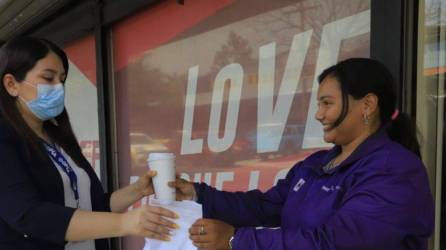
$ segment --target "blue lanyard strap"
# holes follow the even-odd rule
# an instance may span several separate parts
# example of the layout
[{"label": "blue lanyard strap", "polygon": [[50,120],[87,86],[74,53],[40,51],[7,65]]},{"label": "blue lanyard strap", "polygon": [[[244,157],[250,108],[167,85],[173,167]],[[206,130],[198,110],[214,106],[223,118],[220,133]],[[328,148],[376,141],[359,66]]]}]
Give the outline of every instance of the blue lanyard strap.
[{"label": "blue lanyard strap", "polygon": [[78,208],[79,206],[79,200],[78,183],[77,176],[73,169],[70,165],[66,159],[55,147],[51,145],[46,142],[43,142],[44,145],[50,157],[57,163],[56,165],[68,176],[70,181],[70,185],[75,197],[77,205]]}]

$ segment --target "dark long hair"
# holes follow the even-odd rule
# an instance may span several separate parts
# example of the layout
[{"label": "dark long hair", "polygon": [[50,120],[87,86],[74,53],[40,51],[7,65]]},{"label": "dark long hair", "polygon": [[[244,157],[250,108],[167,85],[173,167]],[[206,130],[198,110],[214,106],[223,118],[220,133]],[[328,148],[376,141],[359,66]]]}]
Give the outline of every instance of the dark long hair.
[{"label": "dark long hair", "polygon": [[380,62],[372,59],[364,58],[352,58],[341,62],[326,69],[319,75],[318,80],[320,84],[328,75],[334,77],[340,84],[342,95],[342,110],[340,115],[334,123],[333,127],[339,126],[346,116],[348,109],[348,96],[352,96],[356,100],[360,99],[370,93],[375,94],[378,98],[378,105],[381,123],[381,127],[385,128],[390,138],[399,143],[411,151],[420,156],[419,142],[416,136],[417,129],[414,121],[406,114],[400,111],[397,117],[393,120],[392,117],[397,107],[397,98],[395,82],[389,70]]},{"label": "dark long hair", "polygon": [[[18,82],[23,81],[28,73],[37,63],[51,52],[55,53],[61,60],[66,73],[68,73],[68,59],[64,51],[50,41],[43,39],[28,37],[19,37],[11,40],[4,44],[0,49],[0,75],[3,82],[4,74],[12,74]],[[3,83],[1,84],[0,91],[0,117],[8,123],[17,133],[26,146],[28,157],[35,152],[42,157],[46,157],[41,140],[26,123],[16,105],[17,97],[11,96],[7,91]],[[74,134],[65,108],[62,113],[55,118],[56,124],[52,121],[44,121],[43,128],[52,140],[64,149],[77,164],[81,166],[85,163],[85,159],[82,154],[80,147]]]}]

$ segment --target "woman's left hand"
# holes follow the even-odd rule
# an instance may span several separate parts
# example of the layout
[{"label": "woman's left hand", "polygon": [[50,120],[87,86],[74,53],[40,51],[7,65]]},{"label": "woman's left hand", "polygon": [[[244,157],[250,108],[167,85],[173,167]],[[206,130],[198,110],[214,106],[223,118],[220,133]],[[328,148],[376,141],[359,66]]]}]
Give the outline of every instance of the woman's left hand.
[{"label": "woman's left hand", "polygon": [[134,186],[135,190],[140,197],[143,197],[151,195],[154,193],[153,183],[152,182],[152,178],[157,175],[156,171],[148,171],[148,172],[141,176],[139,178],[134,184]]},{"label": "woman's left hand", "polygon": [[230,249],[229,242],[230,237],[234,235],[235,229],[234,227],[228,224],[218,220],[210,219],[198,219],[191,227],[189,230],[190,238],[195,246],[200,249],[219,250],[226,250]]}]

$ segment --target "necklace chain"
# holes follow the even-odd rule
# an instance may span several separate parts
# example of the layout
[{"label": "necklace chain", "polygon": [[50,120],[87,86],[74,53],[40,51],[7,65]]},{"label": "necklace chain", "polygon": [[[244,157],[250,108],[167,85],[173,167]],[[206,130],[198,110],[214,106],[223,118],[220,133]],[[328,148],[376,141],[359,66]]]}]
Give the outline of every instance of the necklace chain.
[{"label": "necklace chain", "polygon": [[324,171],[327,172],[338,166],[338,164],[335,164],[335,158],[334,158],[328,162],[323,168]]}]

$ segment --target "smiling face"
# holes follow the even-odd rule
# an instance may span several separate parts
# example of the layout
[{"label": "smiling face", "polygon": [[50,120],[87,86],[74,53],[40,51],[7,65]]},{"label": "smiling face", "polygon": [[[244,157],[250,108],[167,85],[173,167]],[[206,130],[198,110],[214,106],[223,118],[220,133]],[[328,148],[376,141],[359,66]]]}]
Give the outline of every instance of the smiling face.
[{"label": "smiling face", "polygon": [[349,104],[347,108],[347,113],[343,121],[338,125],[340,126],[333,127],[342,112],[343,105],[342,94],[340,84],[337,79],[329,75],[320,83],[318,91],[318,108],[315,117],[323,126],[324,140],[329,143],[333,143],[337,145],[347,145],[365,133],[366,129],[363,118],[363,109],[364,111],[363,99],[356,100],[350,96],[348,96],[348,100]]}]

